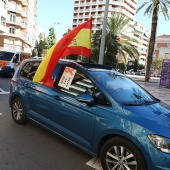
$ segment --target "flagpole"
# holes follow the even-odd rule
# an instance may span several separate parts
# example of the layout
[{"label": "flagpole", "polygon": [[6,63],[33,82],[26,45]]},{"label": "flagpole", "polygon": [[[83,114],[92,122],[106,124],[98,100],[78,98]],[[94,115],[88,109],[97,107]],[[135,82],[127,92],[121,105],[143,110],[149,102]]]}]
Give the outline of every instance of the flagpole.
[{"label": "flagpole", "polygon": [[109,0],[106,0],[105,8],[104,19],[102,33],[101,43],[100,48],[99,60],[99,64],[103,64],[104,54],[105,41],[106,37],[106,32],[107,22],[108,14]]}]

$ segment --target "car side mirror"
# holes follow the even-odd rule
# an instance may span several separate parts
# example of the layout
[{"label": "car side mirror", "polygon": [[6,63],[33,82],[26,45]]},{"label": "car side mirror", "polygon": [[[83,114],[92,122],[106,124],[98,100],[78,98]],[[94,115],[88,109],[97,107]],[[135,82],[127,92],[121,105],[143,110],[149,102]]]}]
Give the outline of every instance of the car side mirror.
[{"label": "car side mirror", "polygon": [[84,93],[82,94],[80,94],[76,96],[76,100],[80,102],[86,103],[90,106],[92,106],[94,102],[94,100],[90,94]]}]

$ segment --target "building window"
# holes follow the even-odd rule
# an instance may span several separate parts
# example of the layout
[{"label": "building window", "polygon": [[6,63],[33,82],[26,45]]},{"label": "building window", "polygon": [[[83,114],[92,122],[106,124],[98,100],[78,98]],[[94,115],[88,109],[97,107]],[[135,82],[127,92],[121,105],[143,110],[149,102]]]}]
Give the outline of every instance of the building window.
[{"label": "building window", "polygon": [[15,40],[13,39],[9,39],[9,44],[15,45],[13,44],[15,44]]},{"label": "building window", "polygon": [[2,0],[2,7],[6,9],[7,3],[7,1],[6,0]]},{"label": "building window", "polygon": [[2,26],[6,26],[5,19],[5,18],[1,16],[1,24]]},{"label": "building window", "polygon": [[10,27],[9,30],[10,35],[11,34],[15,34],[15,28],[14,27]]},{"label": "building window", "polygon": [[16,18],[16,13],[12,13],[11,11],[10,16],[10,20],[11,22],[15,22]]}]

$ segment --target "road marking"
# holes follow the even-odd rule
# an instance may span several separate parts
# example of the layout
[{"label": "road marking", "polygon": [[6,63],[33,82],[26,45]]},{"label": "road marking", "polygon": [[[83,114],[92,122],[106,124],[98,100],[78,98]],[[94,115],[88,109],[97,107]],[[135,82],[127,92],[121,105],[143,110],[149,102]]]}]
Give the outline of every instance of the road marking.
[{"label": "road marking", "polygon": [[9,92],[10,91],[6,92],[2,89],[0,87],[0,94],[9,94]]},{"label": "road marking", "polygon": [[11,92],[0,92],[0,94],[9,94]]},{"label": "road marking", "polygon": [[86,165],[87,165],[97,170],[103,170],[101,166],[100,159],[95,157],[93,158],[86,163]]}]

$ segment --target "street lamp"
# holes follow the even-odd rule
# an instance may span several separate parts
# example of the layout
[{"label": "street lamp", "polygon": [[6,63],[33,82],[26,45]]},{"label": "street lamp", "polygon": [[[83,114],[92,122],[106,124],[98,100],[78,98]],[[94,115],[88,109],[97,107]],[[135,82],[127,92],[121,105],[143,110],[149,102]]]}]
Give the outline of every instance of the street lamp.
[{"label": "street lamp", "polygon": [[105,8],[104,19],[102,33],[101,43],[100,48],[99,60],[99,64],[103,64],[104,54],[105,41],[106,37],[106,30],[107,22],[108,14],[109,0],[106,0]]}]

